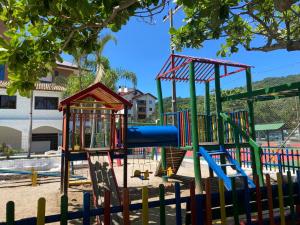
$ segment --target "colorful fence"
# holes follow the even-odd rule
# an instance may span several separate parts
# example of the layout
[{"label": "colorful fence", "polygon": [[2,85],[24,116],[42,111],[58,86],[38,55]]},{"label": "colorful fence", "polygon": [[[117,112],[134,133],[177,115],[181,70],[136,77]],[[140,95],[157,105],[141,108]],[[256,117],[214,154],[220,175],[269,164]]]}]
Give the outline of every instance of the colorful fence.
[{"label": "colorful fence", "polygon": [[[172,117],[176,117],[175,118],[176,123],[179,130],[179,136],[180,146],[191,146],[191,135],[190,118],[190,114],[188,110],[183,110],[185,111],[181,111],[174,113],[164,113],[164,124],[166,125],[172,123]],[[208,116],[201,114],[197,115],[198,131],[199,142],[217,142],[218,138],[217,133],[217,120],[216,115],[212,115]],[[227,113],[231,118],[240,128],[244,130],[248,133],[249,128],[248,115],[248,111],[236,111],[238,112]],[[225,143],[235,143],[235,136],[233,127],[228,123],[224,121],[224,131]],[[240,135],[238,135],[239,140],[240,144],[246,142],[244,138]]]},{"label": "colorful fence", "polygon": [[[110,192],[106,190],[104,200],[104,207],[97,209],[90,209],[90,194],[85,192],[83,200],[83,207],[81,211],[72,212],[68,212],[68,199],[65,195],[61,197],[61,209],[60,214],[46,216],[45,213],[46,202],[44,198],[38,199],[37,217],[28,218],[15,221],[15,216],[14,212],[15,208],[14,202],[8,202],[6,208],[6,222],[0,223],[0,225],[29,225],[33,224],[42,225],[47,223],[60,222],[61,225],[67,225],[69,220],[82,219],[82,225],[89,225],[93,217],[100,216],[105,225],[111,224],[112,217],[116,213],[122,212],[121,220],[126,224],[130,224],[131,220],[131,216],[137,216],[143,225],[149,224],[149,209],[157,208],[159,216],[158,221],[153,221],[162,225],[166,225],[166,206],[176,206],[174,210],[175,214],[175,220],[174,224],[181,225],[185,220],[185,224],[210,225],[214,222],[225,224],[229,223],[234,224],[298,224],[300,221],[300,171],[297,172],[297,182],[293,183],[290,171],[287,175],[287,182],[283,183],[282,175],[277,172],[277,185],[271,185],[270,176],[266,174],[266,186],[249,189],[247,182],[247,177],[244,177],[243,188],[237,189],[236,182],[236,178],[232,178],[233,191],[225,191],[223,182],[219,180],[219,191],[212,193],[210,179],[206,179],[205,186],[205,190],[206,194],[195,195],[195,187],[193,182],[190,186],[190,195],[186,197],[181,197],[180,183],[175,183],[175,198],[165,199],[165,187],[161,184],[159,188],[159,200],[153,201],[148,201],[149,193],[147,187],[143,187],[141,195],[142,199],[141,203],[130,204],[129,192],[127,188],[123,190],[123,202],[122,206],[110,206]],[[253,180],[258,184],[258,177]],[[185,213],[181,212],[185,209]]]},{"label": "colorful fence", "polygon": [[[300,148],[286,147],[287,148],[266,147],[262,147],[261,159],[262,165],[264,170],[268,171],[272,171],[285,172],[290,171],[293,173],[300,169]],[[240,162],[243,167],[251,167],[251,162],[250,149],[248,148],[241,148],[240,153],[241,151],[241,162]],[[236,158],[236,149],[228,149],[228,150],[233,157],[235,160]]]}]

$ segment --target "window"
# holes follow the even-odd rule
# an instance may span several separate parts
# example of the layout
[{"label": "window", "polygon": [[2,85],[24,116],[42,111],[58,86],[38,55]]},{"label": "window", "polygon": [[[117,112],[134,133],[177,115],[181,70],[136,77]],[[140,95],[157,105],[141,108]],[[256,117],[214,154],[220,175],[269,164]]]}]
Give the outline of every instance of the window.
[{"label": "window", "polygon": [[146,117],[146,115],[138,115],[138,119],[145,119]]},{"label": "window", "polygon": [[152,111],[152,108],[149,108],[149,111]]},{"label": "window", "polygon": [[55,77],[59,76],[59,73],[56,69],[54,72]]},{"label": "window", "polygon": [[138,100],[137,103],[141,105],[145,105],[146,103],[146,101],[144,100]]},{"label": "window", "polygon": [[5,65],[1,64],[3,65],[0,65],[0,80],[4,80],[5,78]]},{"label": "window", "polygon": [[152,100],[149,100],[149,104],[151,105],[153,103]]},{"label": "window", "polygon": [[146,108],[142,107],[139,107],[138,110],[138,112],[146,112]]},{"label": "window", "polygon": [[0,108],[3,109],[16,109],[16,96],[0,95]]},{"label": "window", "polygon": [[58,106],[58,97],[35,97],[35,109],[40,109],[53,110],[57,110]]}]

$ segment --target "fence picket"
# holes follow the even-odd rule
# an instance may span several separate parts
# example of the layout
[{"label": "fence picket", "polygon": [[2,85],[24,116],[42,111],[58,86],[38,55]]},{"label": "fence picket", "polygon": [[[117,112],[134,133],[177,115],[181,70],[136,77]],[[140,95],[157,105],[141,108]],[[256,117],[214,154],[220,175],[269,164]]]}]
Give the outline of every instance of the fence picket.
[{"label": "fence picket", "polygon": [[274,217],[273,204],[273,197],[271,184],[270,175],[268,174],[266,174],[266,178],[267,192],[268,200],[269,216],[269,224],[271,225],[275,225]]},{"label": "fence picket", "polygon": [[244,203],[246,218],[246,224],[249,225],[251,224],[251,212],[250,197],[250,193],[248,185],[248,177],[244,177],[243,181],[244,187],[243,185],[244,189]]},{"label": "fence picket", "polygon": [[226,216],[225,199],[225,190],[224,181],[220,179],[219,182],[219,193],[220,203],[220,207],[221,223],[222,225],[226,225]]},{"label": "fence picket", "polygon": [[46,202],[45,198],[40,198],[38,201],[37,216],[37,223],[35,224],[40,225],[44,225],[45,223],[45,212]]},{"label": "fence picket", "polygon": [[145,186],[143,186],[142,189],[142,225],[148,225],[149,221],[148,203],[148,188]]},{"label": "fence picket", "polygon": [[191,204],[190,202],[191,210],[191,223],[192,225],[196,225],[197,223],[197,217],[196,212],[197,214],[196,206],[195,189],[195,182],[193,182],[195,181],[191,182],[190,187],[190,198]]},{"label": "fence picket", "polygon": [[296,174],[297,174],[297,181],[296,181],[298,185],[297,193],[298,195],[298,204],[296,206],[296,215],[298,215],[299,220],[300,218],[299,214],[300,216],[300,170],[298,170]]},{"label": "fence picket", "polygon": [[129,192],[127,188],[124,188],[123,191],[123,223],[127,225],[130,225],[130,218],[129,207],[130,203],[129,196]]},{"label": "fence picket", "polygon": [[84,192],[83,199],[83,225],[90,225],[90,193],[86,192],[85,194]]},{"label": "fence picket", "polygon": [[111,202],[110,198],[111,196],[110,191],[106,190],[105,190],[104,195],[104,225],[110,225],[111,220],[110,205],[110,200]]},{"label": "fence picket", "polygon": [[278,197],[280,213],[280,223],[281,225],[285,225],[285,216],[284,205],[283,192],[282,183],[283,185],[282,180],[282,174],[278,173],[277,174],[278,191]]},{"label": "fence picket", "polygon": [[13,201],[9,201],[8,203],[7,201],[6,208],[6,224],[9,225],[14,225],[15,221],[15,205]]},{"label": "fence picket", "polygon": [[290,209],[291,221],[291,225],[296,225],[296,218],[294,205],[293,190],[293,185],[292,181],[291,172],[289,171],[287,172],[288,184],[288,189],[289,203]]},{"label": "fence picket", "polygon": [[165,189],[163,184],[160,184],[159,187],[159,192],[160,208],[160,223],[161,225],[165,225],[166,224],[165,209]]},{"label": "fence picket", "polygon": [[176,223],[177,225],[181,225],[182,223],[181,209],[180,194],[180,185],[177,181],[175,184],[175,193],[176,209]]},{"label": "fence picket", "polygon": [[256,187],[256,201],[257,209],[258,223],[259,225],[263,225],[263,224],[262,207],[260,186],[259,183],[259,179],[257,175],[254,176],[254,180]]},{"label": "fence picket", "polygon": [[206,202],[206,206],[205,210],[206,209],[205,213],[206,221],[206,225],[212,225],[212,214],[211,209],[212,209],[211,205],[212,207],[211,200],[211,185],[210,178],[207,178],[205,181],[205,187],[206,199],[205,204]]},{"label": "fence picket", "polygon": [[67,225],[68,223],[68,197],[66,195],[62,195],[61,198],[61,207],[60,211],[61,217],[60,225]]},{"label": "fence picket", "polygon": [[232,194],[232,201],[233,205],[234,221],[235,225],[239,225],[239,207],[237,198],[236,187],[236,182],[235,177],[233,177],[231,178]]}]

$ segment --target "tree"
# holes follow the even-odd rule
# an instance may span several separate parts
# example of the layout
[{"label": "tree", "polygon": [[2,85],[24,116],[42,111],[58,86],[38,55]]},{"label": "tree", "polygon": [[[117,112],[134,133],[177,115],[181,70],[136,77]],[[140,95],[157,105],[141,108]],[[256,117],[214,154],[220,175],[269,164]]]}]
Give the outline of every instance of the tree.
[{"label": "tree", "polygon": [[223,56],[227,54],[238,52],[240,45],[249,51],[262,51],[267,52],[279,49],[285,49],[288,51],[295,51],[300,50],[300,10],[299,1],[295,0],[254,0],[250,1],[246,0],[202,0],[196,1],[182,0],[178,0],[176,4],[184,4],[183,8],[186,16],[185,21],[187,23],[176,30],[171,28],[170,32],[174,35],[173,44],[178,50],[184,47],[190,47],[197,48],[202,47],[204,41],[208,40],[224,38],[225,42],[221,47],[218,53]]},{"label": "tree", "polygon": [[84,48],[86,54],[92,53],[95,49],[98,37],[101,31],[106,28],[110,29],[115,32],[119,30],[128,21],[131,16],[148,17],[160,12],[166,4],[166,0],[96,0],[90,1],[86,0],[74,1],[57,0],[53,1],[47,0],[42,1],[38,0],[6,0],[0,2],[0,20],[5,24],[7,31],[0,37],[0,64],[7,64],[9,73],[10,83],[7,90],[10,95],[15,94],[17,90],[22,96],[29,96],[29,90],[33,89],[35,83],[42,77],[52,72],[52,68],[56,66],[56,61],[62,61],[61,53],[64,52],[72,55],[74,50],[80,47]]}]

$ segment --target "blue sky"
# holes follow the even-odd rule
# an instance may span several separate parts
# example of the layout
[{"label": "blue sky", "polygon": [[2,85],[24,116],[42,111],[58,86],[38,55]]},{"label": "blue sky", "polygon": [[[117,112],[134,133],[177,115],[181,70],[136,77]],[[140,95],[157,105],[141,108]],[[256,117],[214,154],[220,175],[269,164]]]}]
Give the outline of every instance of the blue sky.
[{"label": "blue sky", "polygon": [[[104,54],[109,59],[113,68],[123,68],[135,72],[138,77],[138,88],[145,92],[149,92],[156,95],[156,87],[155,78],[170,53],[169,46],[169,36],[168,32],[169,26],[168,22],[163,23],[162,18],[165,14],[163,13],[155,18],[157,24],[151,25],[133,17],[119,32],[113,34],[117,39],[117,45],[111,42],[105,47]],[[255,66],[252,71],[254,81],[264,79],[262,78],[273,76],[282,76],[300,73],[300,51],[296,52],[288,52],[285,50],[279,50],[267,53],[259,52],[247,52],[241,48],[239,52],[225,59]],[[200,49],[184,49],[180,54],[211,58],[217,58],[216,54],[222,41],[209,41],[204,43],[204,47]],[[229,77],[222,80],[222,88],[226,89],[245,85],[244,73],[240,73]],[[177,89],[177,95],[183,97],[189,97],[189,92],[188,85],[180,85]],[[171,95],[171,84],[168,82],[163,82],[163,93],[164,97]],[[178,27],[182,22],[183,14],[180,12],[174,16],[175,27]],[[197,94],[203,94],[203,85],[197,85]],[[131,86],[130,82],[121,81],[119,85],[124,85]],[[64,58],[70,61],[69,57]]]}]

